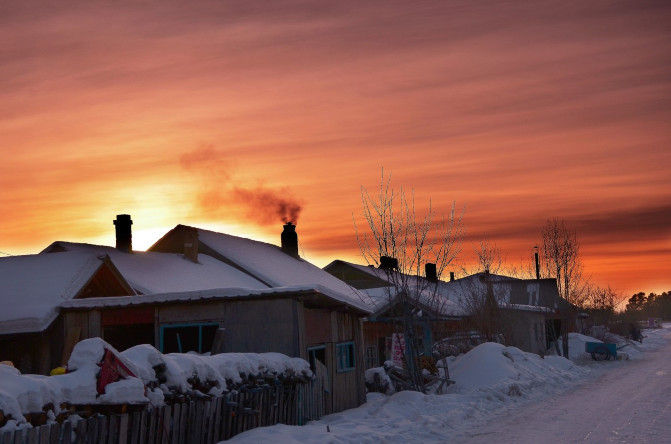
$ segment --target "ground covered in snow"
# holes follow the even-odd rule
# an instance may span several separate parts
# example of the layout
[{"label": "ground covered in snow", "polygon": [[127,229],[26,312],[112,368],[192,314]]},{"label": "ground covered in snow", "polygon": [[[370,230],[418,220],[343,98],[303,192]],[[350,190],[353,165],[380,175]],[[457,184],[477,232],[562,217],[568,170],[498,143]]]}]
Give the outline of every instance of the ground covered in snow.
[{"label": "ground covered in snow", "polygon": [[367,403],[358,408],[330,415],[301,427],[281,425],[251,430],[235,437],[227,442],[242,443],[274,442],[283,443],[349,443],[518,442],[663,442],[671,433],[668,419],[671,412],[671,324],[662,329],[646,331],[643,344],[622,341],[618,353],[629,359],[617,361],[594,361],[583,351],[585,342],[595,339],[572,333],[569,344],[571,360],[554,356],[541,357],[498,344],[485,343],[449,363],[450,378],[457,382],[443,395],[400,392],[393,395],[369,394]]}]

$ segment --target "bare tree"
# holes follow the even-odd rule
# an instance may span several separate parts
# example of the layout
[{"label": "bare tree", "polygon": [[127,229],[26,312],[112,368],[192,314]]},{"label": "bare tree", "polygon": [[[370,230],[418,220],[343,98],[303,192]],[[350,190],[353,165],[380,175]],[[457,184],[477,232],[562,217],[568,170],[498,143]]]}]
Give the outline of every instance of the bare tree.
[{"label": "bare tree", "polygon": [[474,263],[470,266],[463,266],[462,271],[465,275],[469,275],[482,272],[487,272],[495,274],[506,271],[505,259],[501,250],[496,244],[491,242],[487,237],[483,237],[477,245],[473,245],[473,250],[475,257]]},{"label": "bare tree", "polygon": [[586,308],[591,312],[595,319],[595,322],[606,324],[610,322],[615,316],[616,307],[625,300],[625,296],[619,294],[609,286],[605,288],[597,286],[588,288],[588,298],[586,302]]},{"label": "bare tree", "polygon": [[502,309],[508,307],[509,303],[506,297],[505,289],[500,285],[496,285],[486,274],[481,276],[481,279],[474,280],[470,280],[461,284],[462,302],[465,310],[468,315],[468,321],[471,327],[484,337],[485,341],[496,342],[500,342],[499,335],[505,335],[506,326],[502,315]]},{"label": "bare tree", "polygon": [[431,201],[425,216],[418,216],[413,193],[408,197],[402,187],[396,190],[391,185],[391,175],[386,179],[383,171],[378,195],[371,195],[365,187],[361,188],[363,215],[366,225],[361,231],[354,220],[355,230],[361,254],[368,265],[373,265],[383,270],[390,285],[387,289],[384,303],[396,304],[402,312],[400,327],[405,338],[405,361],[413,389],[423,391],[423,385],[419,363],[419,351],[415,345],[415,335],[419,313],[418,306],[436,306],[441,304],[436,291],[437,283],[423,278],[425,263],[435,264],[438,278],[459,253],[464,231],[462,223],[463,213],[455,215],[456,203],[452,203],[450,214],[437,220]]},{"label": "bare tree", "polygon": [[[559,295],[567,301],[574,307],[579,307],[583,306],[587,298],[588,279],[583,276],[583,267],[579,241],[576,232],[567,228],[564,222],[557,219],[547,220],[542,230],[541,259],[543,271],[547,277],[556,278]],[[568,323],[571,313],[565,313],[565,320],[562,324],[562,339],[564,356],[568,357]]]}]

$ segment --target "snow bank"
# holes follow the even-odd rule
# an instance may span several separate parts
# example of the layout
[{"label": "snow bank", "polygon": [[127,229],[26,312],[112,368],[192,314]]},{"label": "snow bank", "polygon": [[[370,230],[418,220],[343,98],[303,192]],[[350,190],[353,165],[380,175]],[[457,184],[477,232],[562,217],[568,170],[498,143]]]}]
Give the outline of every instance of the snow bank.
[{"label": "snow bank", "polygon": [[[405,443],[410,442],[441,443],[446,441],[465,442],[464,433],[481,424],[491,422],[494,413],[502,415],[515,411],[526,403],[543,399],[562,392],[619,365],[628,365],[628,362],[594,361],[584,351],[584,343],[595,339],[582,335],[569,335],[570,347],[577,352],[579,363],[557,356],[540,357],[512,347],[505,347],[499,344],[484,344],[457,358],[448,358],[448,365],[451,379],[456,380],[456,384],[449,387],[448,394],[443,395],[402,392],[389,396],[378,393],[369,393],[365,404],[358,408],[330,415],[301,427],[280,425],[255,429],[233,437],[230,443],[248,443],[269,442],[322,444],[327,443]],[[644,353],[667,343],[671,337],[671,323],[662,329],[644,333],[648,335],[642,343],[628,344],[626,350],[636,359],[638,353]],[[366,373],[371,377],[377,372],[370,371]],[[488,440],[496,441],[494,434]]]},{"label": "snow bank", "polygon": [[[293,427],[281,425],[255,429],[233,437],[229,442],[240,443],[254,443],[268,441],[287,443],[308,443],[321,444],[325,442],[352,443],[374,443],[443,442],[467,423],[486,418],[492,411],[508,405],[514,405],[561,391],[569,384],[580,381],[590,370],[562,357],[549,356],[544,359],[536,355],[496,343],[484,343],[457,358],[448,358],[449,376],[456,384],[449,386],[445,395],[404,391],[388,396],[378,393],[369,393],[366,403],[358,408],[330,415],[301,427]],[[382,379],[384,373],[383,369],[371,369],[366,372],[367,381],[373,379],[376,374]]]},{"label": "snow bank", "polygon": [[[568,333],[569,345],[569,358],[574,361],[581,361],[588,358],[591,359],[590,355],[585,353],[585,344],[588,342],[596,342],[601,343],[602,341],[593,337],[577,333]],[[557,341],[560,352],[562,350],[563,344],[563,340],[561,337]],[[553,355],[557,353],[553,345],[547,352]]]}]

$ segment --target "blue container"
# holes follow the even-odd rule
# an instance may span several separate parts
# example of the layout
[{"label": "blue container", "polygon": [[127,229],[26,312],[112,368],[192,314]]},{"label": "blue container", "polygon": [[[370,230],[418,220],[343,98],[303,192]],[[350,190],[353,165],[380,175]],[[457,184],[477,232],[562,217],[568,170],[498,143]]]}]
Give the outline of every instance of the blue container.
[{"label": "blue container", "polygon": [[617,358],[617,347],[615,343],[585,342],[585,352],[591,354],[594,360],[607,360],[611,359],[616,360]]}]

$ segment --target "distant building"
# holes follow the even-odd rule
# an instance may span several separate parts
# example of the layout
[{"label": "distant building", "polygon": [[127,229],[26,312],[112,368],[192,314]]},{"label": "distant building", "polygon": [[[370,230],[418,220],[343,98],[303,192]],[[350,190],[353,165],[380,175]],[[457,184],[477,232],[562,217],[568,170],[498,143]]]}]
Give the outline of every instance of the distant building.
[{"label": "distant building", "polygon": [[[431,275],[433,268],[429,263],[429,278],[420,276],[405,276],[409,291],[414,293],[407,299],[413,305],[412,310],[416,313],[417,329],[414,333],[420,352],[428,356],[432,354],[436,342],[453,337],[464,337],[478,327],[476,320],[477,313],[489,297],[494,301],[499,324],[491,327],[500,331],[474,332],[486,336],[491,336],[529,352],[544,354],[549,346],[550,341],[559,331],[562,320],[566,315],[568,304],[559,297],[555,279],[525,280],[487,273],[479,273],[451,281],[442,281]],[[398,305],[400,300],[393,281],[399,281],[388,270],[336,260],[323,269],[359,290],[364,296],[372,315],[364,319],[364,340],[367,368],[378,366],[391,357],[393,333],[401,333],[402,315]]]}]

